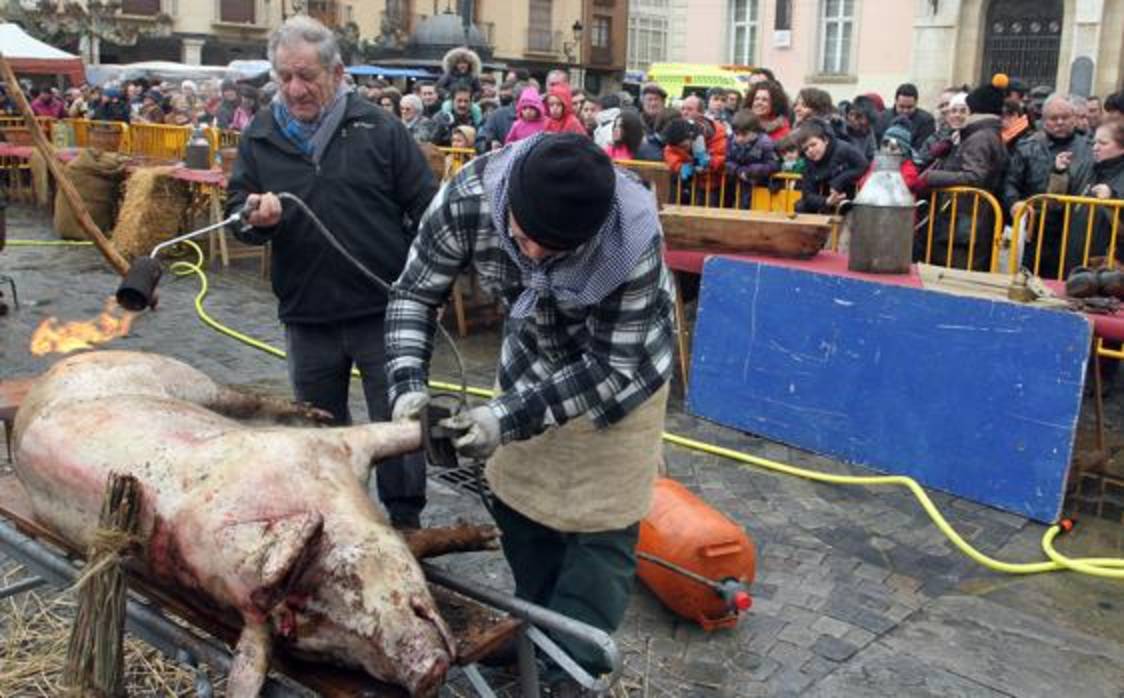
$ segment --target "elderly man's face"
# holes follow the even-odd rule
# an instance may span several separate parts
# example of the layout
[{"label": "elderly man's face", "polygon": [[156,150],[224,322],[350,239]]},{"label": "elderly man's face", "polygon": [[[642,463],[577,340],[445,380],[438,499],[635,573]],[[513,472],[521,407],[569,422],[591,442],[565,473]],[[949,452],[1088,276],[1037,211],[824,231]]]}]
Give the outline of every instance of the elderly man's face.
[{"label": "elderly man's face", "polygon": [[412,121],[417,116],[417,112],[411,102],[407,101],[402,101],[400,104],[400,108],[401,118],[405,121]]},{"label": "elderly man's face", "polygon": [[1075,114],[1072,105],[1065,99],[1055,99],[1046,104],[1043,109],[1042,118],[1044,129],[1050,137],[1062,139],[1070,137],[1073,133],[1076,126]]},{"label": "elderly man's face", "polygon": [[650,115],[655,115],[660,113],[664,107],[664,100],[657,92],[648,92],[642,95],[641,103],[643,111]]},{"label": "elderly man's face", "polygon": [[680,109],[680,113],[683,118],[690,121],[697,119],[701,113],[700,102],[699,98],[695,96],[690,96],[683,100]]},{"label": "elderly man's face", "polygon": [[315,121],[334,97],[343,76],[343,67],[339,64],[331,71],[320,64],[317,48],[312,43],[298,42],[290,45],[278,45],[275,57],[275,68],[281,96],[290,112],[299,120],[309,122]]}]

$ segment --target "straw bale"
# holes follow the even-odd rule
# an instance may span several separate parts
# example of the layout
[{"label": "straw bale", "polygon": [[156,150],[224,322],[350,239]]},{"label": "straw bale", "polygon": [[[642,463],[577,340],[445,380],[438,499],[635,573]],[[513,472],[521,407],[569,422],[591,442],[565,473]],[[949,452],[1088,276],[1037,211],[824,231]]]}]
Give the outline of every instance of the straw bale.
[{"label": "straw bale", "polygon": [[125,183],[125,196],[113,235],[113,246],[129,260],[149,254],[154,246],[177,235],[190,203],[190,191],[187,184],[170,176],[171,167],[148,167],[136,169]]},{"label": "straw bale", "polygon": [[[92,219],[103,232],[107,232],[113,225],[122,180],[124,176],[127,157],[119,154],[87,149],[82,149],[76,158],[66,165],[66,174],[81,198]],[[54,229],[62,238],[70,240],[85,240],[86,236],[61,189],[55,194],[54,217]]]}]

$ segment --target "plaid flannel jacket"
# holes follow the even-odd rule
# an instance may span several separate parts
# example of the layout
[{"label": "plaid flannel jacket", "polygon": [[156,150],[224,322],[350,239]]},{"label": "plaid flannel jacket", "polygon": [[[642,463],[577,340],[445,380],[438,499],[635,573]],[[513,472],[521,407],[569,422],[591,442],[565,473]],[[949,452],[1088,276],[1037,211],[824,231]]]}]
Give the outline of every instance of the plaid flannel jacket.
[{"label": "plaid flannel jacket", "polygon": [[[552,297],[541,297],[533,314],[522,320],[506,319],[497,378],[501,393],[488,404],[500,420],[502,442],[525,439],[587,412],[597,426],[613,425],[653,394],[670,378],[672,364],[673,302],[672,278],[662,258],[662,239],[656,237],[624,283],[594,306],[565,305]],[[510,308],[524,288],[520,270],[501,247],[482,177],[490,157],[476,158],[438,192],[421,221],[405,267],[395,285],[386,314],[387,368],[391,406],[402,393],[426,390],[427,368],[432,354],[437,308],[445,302],[458,274],[472,264],[483,287]]]}]

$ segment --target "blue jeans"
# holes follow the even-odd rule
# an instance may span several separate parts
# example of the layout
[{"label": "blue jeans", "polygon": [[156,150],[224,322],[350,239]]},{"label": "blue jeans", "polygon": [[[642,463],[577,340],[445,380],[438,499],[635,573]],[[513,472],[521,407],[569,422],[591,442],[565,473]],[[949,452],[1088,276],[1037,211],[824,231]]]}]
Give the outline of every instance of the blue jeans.
[{"label": "blue jeans", "polygon": [[[357,366],[361,376],[369,419],[373,422],[389,420],[388,392],[385,371],[384,327],[382,314],[342,322],[319,324],[287,324],[285,328],[289,375],[296,399],[330,412],[339,426],[352,424],[348,401],[352,365]],[[419,452],[386,460],[376,468],[377,495],[393,520],[419,514],[426,504],[425,459]]]}]

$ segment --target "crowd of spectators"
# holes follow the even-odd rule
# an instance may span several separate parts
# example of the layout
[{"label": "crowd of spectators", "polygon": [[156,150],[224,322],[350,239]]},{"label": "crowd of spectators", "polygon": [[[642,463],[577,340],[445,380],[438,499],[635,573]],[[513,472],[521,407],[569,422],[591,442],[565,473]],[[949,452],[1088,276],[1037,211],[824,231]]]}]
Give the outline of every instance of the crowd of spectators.
[{"label": "crowd of spectators", "polygon": [[[1003,203],[1005,223],[1010,224],[1027,198],[1050,191],[1124,199],[1124,136],[1120,133],[1124,94],[1084,98],[1054,92],[1046,86],[1032,88],[1003,76],[978,86],[952,86],[941,92],[932,112],[921,107],[918,88],[908,83],[899,86],[888,106],[879,94],[866,92],[837,103],[825,90],[806,86],[791,95],[767,68],[755,69],[745,90],[717,88],[685,96],[670,95],[656,82],[641,86],[638,100],[628,91],[597,95],[571,87],[567,70],[551,70],[542,82],[523,70],[511,70],[500,80],[483,72],[480,56],[465,47],[448,51],[439,80],[413,82],[406,92],[380,79],[352,85],[360,94],[400,119],[417,142],[484,153],[541,132],[586,134],[616,160],[664,162],[676,183],[672,195],[679,201],[747,208],[752,185],[775,185],[775,172],[801,173],[799,212],[828,212],[853,195],[880,149],[901,158],[901,173],[911,191],[919,197],[938,187],[965,186],[987,190]],[[260,87],[228,81],[161,83],[136,80],[118,86],[31,90],[32,110],[43,116],[186,125],[208,125],[243,130],[277,91],[272,82]],[[972,213],[961,209],[950,222],[948,210],[938,212],[937,246],[954,233],[957,261],[965,262]],[[974,267],[989,265],[991,210],[984,210],[976,224]],[[1047,268],[1061,257],[1059,236],[1049,236],[1041,257]],[[1064,225],[1058,212],[1039,224],[1047,231]],[[0,90],[0,114],[14,111],[6,95]]]}]

